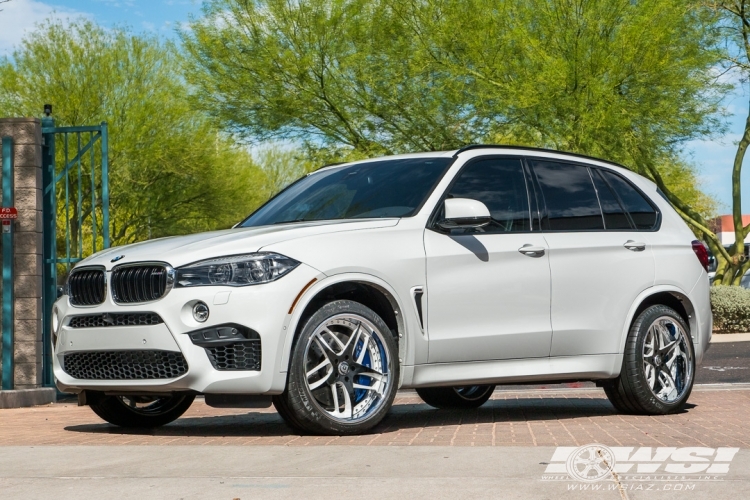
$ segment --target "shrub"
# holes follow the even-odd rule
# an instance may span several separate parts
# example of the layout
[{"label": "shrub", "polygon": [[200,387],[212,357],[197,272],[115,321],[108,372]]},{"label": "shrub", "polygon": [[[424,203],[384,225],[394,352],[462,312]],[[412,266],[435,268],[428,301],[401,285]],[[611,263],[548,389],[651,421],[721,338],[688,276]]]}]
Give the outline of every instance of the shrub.
[{"label": "shrub", "polygon": [[750,332],[750,290],[742,288],[738,286],[712,286],[710,290],[711,305],[713,313],[713,321],[714,331],[718,333],[727,333]]}]

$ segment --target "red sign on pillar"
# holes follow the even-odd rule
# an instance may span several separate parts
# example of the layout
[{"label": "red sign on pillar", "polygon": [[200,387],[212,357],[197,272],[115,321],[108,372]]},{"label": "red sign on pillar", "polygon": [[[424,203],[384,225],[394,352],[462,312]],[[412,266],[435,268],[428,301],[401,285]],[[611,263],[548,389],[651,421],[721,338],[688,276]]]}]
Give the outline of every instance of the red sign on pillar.
[{"label": "red sign on pillar", "polygon": [[18,213],[16,208],[14,207],[2,207],[4,208],[0,208],[0,219],[4,220],[9,219],[17,219],[18,217]]}]

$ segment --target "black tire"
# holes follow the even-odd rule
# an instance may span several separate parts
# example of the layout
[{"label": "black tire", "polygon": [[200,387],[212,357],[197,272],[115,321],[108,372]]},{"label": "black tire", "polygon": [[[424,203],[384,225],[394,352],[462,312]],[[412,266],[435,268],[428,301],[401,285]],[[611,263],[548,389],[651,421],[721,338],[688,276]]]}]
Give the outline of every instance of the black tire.
[{"label": "black tire", "polygon": [[300,434],[304,434],[306,430],[304,426],[298,421],[295,415],[289,407],[287,403],[289,397],[288,394],[288,388],[280,395],[276,395],[272,397],[272,401],[275,408],[280,416],[289,427],[295,432]]},{"label": "black tire", "polygon": [[[180,394],[167,397],[119,396],[103,396],[90,403],[91,409],[102,419],[114,425],[129,428],[153,428],[165,425],[175,420],[184,414],[191,405],[196,395],[191,394]],[[134,408],[123,399],[143,405]]]},{"label": "black tire", "polygon": [[438,387],[432,388],[420,388],[416,389],[417,393],[424,402],[433,407],[440,409],[469,409],[478,408],[488,401],[495,389],[495,385],[479,385],[475,386]]},{"label": "black tire", "polygon": [[[392,404],[396,394],[400,370],[398,355],[398,347],[391,331],[382,319],[371,309],[357,302],[345,300],[338,300],[329,303],[320,308],[306,323],[293,346],[288,376],[287,386],[283,394],[273,397],[274,405],[281,416],[293,429],[308,433],[328,435],[352,435],[364,433],[379,423],[385,416]],[[377,347],[384,358],[387,368],[386,382],[381,394],[377,393],[372,397],[375,402],[361,418],[348,419],[334,417],[325,407],[327,403],[321,400],[321,395],[325,395],[323,391],[337,391],[340,383],[342,393],[347,390],[343,382],[346,372],[341,373],[339,365],[346,364],[344,357],[346,349],[341,350],[341,360],[338,354],[320,350],[322,360],[329,353],[332,357],[330,378],[323,376],[314,382],[324,379],[332,381],[330,385],[326,383],[311,391],[307,375],[310,369],[308,356],[308,348],[312,349],[313,337],[321,326],[330,321],[337,321],[337,318],[361,318],[370,323],[379,332]],[[353,353],[347,360],[351,365],[351,385],[355,383],[355,376],[359,377],[361,365],[354,363]],[[338,333],[345,339],[347,334]],[[366,391],[367,398],[373,393]],[[353,401],[352,407],[356,407]]]},{"label": "black tire", "polygon": [[[672,308],[662,305],[653,305],[644,310],[636,319],[631,326],[626,343],[622,369],[618,378],[601,383],[605,393],[614,407],[621,413],[651,415],[658,415],[678,412],[684,408],[692,390],[695,374],[695,364],[694,351],[689,327],[682,317]],[[654,358],[644,355],[644,347],[649,329],[659,319],[665,319],[681,327],[684,333],[679,337],[685,340],[678,345],[684,354],[678,368],[683,370],[685,380],[675,385],[679,388],[674,399],[668,401],[658,396],[650,387],[646,373],[646,359],[649,359],[651,364],[663,367],[665,356],[658,356],[658,361],[653,361]]]}]

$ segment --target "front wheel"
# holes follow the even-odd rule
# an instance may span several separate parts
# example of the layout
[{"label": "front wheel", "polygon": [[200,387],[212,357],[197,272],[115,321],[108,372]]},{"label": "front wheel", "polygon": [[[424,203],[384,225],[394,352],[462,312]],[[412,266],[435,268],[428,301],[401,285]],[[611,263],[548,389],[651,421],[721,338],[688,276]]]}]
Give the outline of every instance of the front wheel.
[{"label": "front wheel", "polygon": [[420,388],[416,389],[417,393],[424,402],[433,407],[441,409],[468,409],[477,408],[483,405],[491,396],[495,389],[495,385],[478,385],[476,386],[440,387],[432,388]]},{"label": "front wheel", "polygon": [[170,423],[184,414],[191,405],[196,395],[192,394],[181,394],[167,397],[155,396],[103,396],[90,404],[91,409],[102,419],[114,425],[130,428],[154,428]]},{"label": "front wheel", "polygon": [[364,433],[381,421],[390,408],[395,397],[399,376],[397,344],[389,328],[375,312],[360,303],[346,300],[338,300],[325,305],[308,320],[293,348],[287,387],[284,393],[274,397],[274,404],[280,414],[293,428],[319,434],[340,435]]},{"label": "front wheel", "polygon": [[695,369],[694,351],[688,325],[676,311],[664,305],[654,305],[642,312],[631,327],[626,344],[622,369],[619,377],[602,385],[606,394],[615,408],[624,413],[647,414],[664,414],[676,412],[684,408],[693,386]]}]

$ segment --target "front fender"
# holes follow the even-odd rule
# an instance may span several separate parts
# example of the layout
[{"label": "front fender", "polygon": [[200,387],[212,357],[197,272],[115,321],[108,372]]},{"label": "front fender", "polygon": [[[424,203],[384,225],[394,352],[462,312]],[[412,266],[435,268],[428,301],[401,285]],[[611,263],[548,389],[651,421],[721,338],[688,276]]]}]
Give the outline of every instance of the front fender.
[{"label": "front fender", "polygon": [[381,290],[395,306],[399,331],[405,333],[399,340],[399,360],[402,365],[413,365],[416,351],[414,347],[415,340],[422,339],[424,343],[423,347],[426,355],[426,340],[420,336],[414,337],[410,332],[421,331],[416,313],[411,314],[413,308],[408,308],[396,290],[381,278],[365,273],[343,273],[330,276],[321,275],[310,285],[302,290],[286,319],[283,326],[284,343],[279,355],[277,362],[279,376],[275,377],[274,390],[283,391],[285,385],[295,334],[299,326],[304,311],[314,298],[322,291],[334,284],[349,282],[356,282],[371,285]]}]

